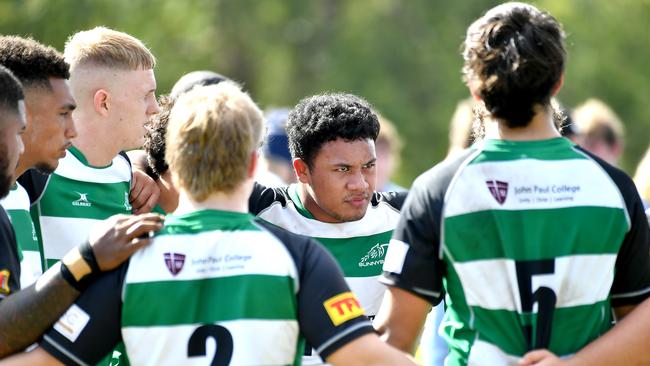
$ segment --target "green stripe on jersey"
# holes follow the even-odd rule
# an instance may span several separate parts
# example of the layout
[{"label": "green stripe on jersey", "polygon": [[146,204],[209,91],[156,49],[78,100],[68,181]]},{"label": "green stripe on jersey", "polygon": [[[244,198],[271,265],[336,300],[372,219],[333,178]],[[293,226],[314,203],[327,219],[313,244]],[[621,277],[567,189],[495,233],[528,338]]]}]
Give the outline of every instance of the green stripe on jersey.
[{"label": "green stripe on jersey", "polygon": [[[609,329],[611,320],[611,308],[609,300],[604,300],[593,304],[563,308],[556,308],[553,315],[551,333],[551,341],[549,347],[555,353],[561,355],[570,354],[583,347]],[[509,311],[483,309],[479,307],[473,307],[474,321],[477,329],[482,329],[478,338],[499,346],[505,353],[513,355],[521,355],[528,351],[523,331],[525,326],[531,326],[532,344],[535,345],[535,333],[538,317],[536,313],[519,314]],[[519,332],[506,332],[502,329],[523,329]]]},{"label": "green stripe on jersey", "polygon": [[[514,211],[496,210],[475,212],[446,218],[444,222],[445,246],[450,252],[455,262],[463,262],[475,260],[499,258],[509,258],[515,260],[534,260],[579,254],[608,253],[617,254],[627,229],[625,214],[621,209],[605,207],[566,207],[566,208]],[[486,243],[503,243],[500,245],[486,245]],[[476,230],[466,230],[466,228],[480,228]],[[505,245],[507,242],[519,245]],[[598,228],[594,227],[594,223],[598,223]]]},{"label": "green stripe on jersey", "polygon": [[488,139],[484,141],[481,153],[470,162],[470,164],[478,164],[487,161],[506,161],[526,159],[553,160],[582,159],[588,159],[584,155],[572,149],[574,145],[570,140],[563,138],[556,138],[552,139],[535,141],[512,141]]},{"label": "green stripe on jersey", "polygon": [[206,209],[178,216],[174,215],[167,217],[164,227],[158,235],[193,234],[209,231],[221,230],[226,231],[242,230],[253,231],[260,231],[261,229],[253,223],[255,216],[248,213],[243,213],[230,211],[214,210]]},{"label": "green stripe on jersey", "polygon": [[23,210],[7,210],[7,212],[11,218],[11,222],[14,229],[19,246],[22,250],[35,251],[39,251],[39,246],[34,225],[31,217],[29,211]]},{"label": "green stripe on jersey", "polygon": [[388,244],[392,235],[392,230],[381,233],[365,236],[345,238],[313,238],[320,242],[336,259],[343,271],[345,277],[361,277],[376,276],[381,274],[383,264]]},{"label": "green stripe on jersey", "polygon": [[81,181],[67,178],[53,173],[51,177],[45,195],[39,203],[41,215],[45,216],[69,218],[84,218],[102,220],[119,213],[129,214],[131,210],[128,199],[130,185],[128,181],[116,183],[98,183]]},{"label": "green stripe on jersey", "polygon": [[[261,275],[243,275],[199,280],[147,282],[141,283],[127,283],[124,297],[122,326],[151,326],[208,323],[241,319],[258,319],[275,320],[296,319],[297,307],[294,296],[286,295],[294,293],[293,279],[289,277]],[[267,299],[263,302],[250,302],[250,298]],[[141,312],[142,305],[147,303],[147,312]]]}]

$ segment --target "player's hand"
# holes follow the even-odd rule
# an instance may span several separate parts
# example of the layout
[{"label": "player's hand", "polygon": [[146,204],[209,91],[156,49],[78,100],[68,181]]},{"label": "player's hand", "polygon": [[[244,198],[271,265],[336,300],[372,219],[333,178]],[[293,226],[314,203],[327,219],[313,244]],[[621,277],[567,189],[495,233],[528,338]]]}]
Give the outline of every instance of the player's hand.
[{"label": "player's hand", "polygon": [[160,193],[157,183],[143,171],[134,167],[133,172],[131,192],[130,192],[129,201],[132,207],[132,213],[137,214],[146,213],[150,212],[157,203]]},{"label": "player's hand", "polygon": [[161,229],[163,224],[163,216],[153,213],[134,216],[128,215],[116,215],[111,217],[103,222],[90,233],[89,238],[89,242],[94,254],[100,270],[107,271],[114,269],[126,260],[136,251],[144,246],[149,244],[152,240],[150,236]]},{"label": "player's hand", "polygon": [[527,353],[518,363],[522,366],[562,366],[567,365],[567,361],[560,359],[556,355],[549,351],[544,349],[536,350]]}]

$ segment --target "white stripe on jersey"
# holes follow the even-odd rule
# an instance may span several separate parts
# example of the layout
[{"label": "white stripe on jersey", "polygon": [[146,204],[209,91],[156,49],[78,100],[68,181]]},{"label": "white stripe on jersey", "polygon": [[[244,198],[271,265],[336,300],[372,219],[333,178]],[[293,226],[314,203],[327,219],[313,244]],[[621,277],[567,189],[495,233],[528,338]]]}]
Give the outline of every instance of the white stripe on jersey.
[{"label": "white stripe on jersey", "polygon": [[[611,178],[596,164],[588,159],[554,160],[521,159],[513,161],[500,161],[471,164],[465,167],[449,189],[449,193],[445,199],[444,217],[448,217],[486,210],[516,210],[547,209],[582,206],[595,206],[627,209],[616,185],[612,183]],[[487,185],[492,180],[507,183],[507,191],[504,202],[500,204],[491,193]]]},{"label": "white stripe on jersey", "polygon": [[[282,276],[290,276],[297,282],[298,275],[292,258],[282,243],[267,231],[220,231],[216,230],[192,234],[184,234],[162,235],[155,237],[154,242],[133,255],[130,267],[135,269],[128,272],[124,283],[135,283],[165,281],[183,281],[207,278],[218,278],[222,277],[255,274]],[[181,272],[173,275],[165,262],[165,253],[177,253],[185,256]]]},{"label": "white stripe on jersey", "polygon": [[472,345],[468,359],[467,366],[518,366],[519,364],[520,357],[509,355],[505,353],[499,348],[492,344],[478,339],[476,339]]},{"label": "white stripe on jersey", "polygon": [[[237,320],[221,322],[217,324],[228,329],[234,341],[234,348],[230,365],[289,365],[294,363],[299,327],[297,321],[263,320]],[[187,365],[209,365],[216,352],[220,352],[219,345],[212,338],[206,342],[206,356],[187,358],[188,343],[192,334],[201,324],[191,325],[136,327],[127,327],[122,329],[122,333],[129,360],[132,365],[168,366]],[[150,341],[156,338],[156,342]]]},{"label": "white stripe on jersey", "polygon": [[377,313],[382,301],[386,289],[385,285],[379,282],[380,275],[372,277],[345,277],[346,282],[352,291],[357,296],[363,307],[367,316],[375,316]]},{"label": "white stripe on jersey", "polygon": [[88,239],[88,235],[92,228],[103,220],[79,218],[71,218],[47,216],[40,216],[40,222],[42,237],[44,241],[44,255],[46,259],[55,259],[60,260],[72,248],[82,243]]},{"label": "white stripe on jersey", "polygon": [[[606,254],[602,255],[577,255],[555,258],[555,273],[547,274],[533,275],[531,289],[533,293],[540,287],[544,286],[553,290],[557,296],[556,308],[593,304],[606,299],[609,295],[614,276],[613,270],[616,259],[616,254]],[[522,312],[521,300],[514,260],[496,259],[493,260],[478,260],[467,262],[454,262],[454,268],[463,284],[471,284],[471,286],[463,286],[466,300],[468,305],[481,307],[487,309],[499,309]],[[538,311],[536,302],[532,312]]]},{"label": "white stripe on jersey", "polygon": [[294,233],[316,238],[351,238],[376,234],[386,232],[394,229],[399,219],[399,212],[387,203],[383,202],[376,206],[369,205],[365,215],[361,220],[341,223],[327,223],[304,217],[295,207],[293,202],[290,200],[284,208],[280,202],[276,202],[258,214],[258,216],[268,222]]},{"label": "white stripe on jersey", "polygon": [[17,183],[17,187],[15,190],[11,190],[9,193],[4,199],[0,200],[0,205],[6,210],[24,210],[29,212],[30,208],[30,200],[28,194],[23,186]]},{"label": "white stripe on jersey", "polygon": [[68,150],[65,158],[61,159],[57,168],[55,174],[63,177],[75,180],[94,183],[111,183],[130,182],[131,178],[131,168],[127,160],[123,156],[119,155],[113,158],[111,167],[101,168],[96,168],[87,166],[80,161]]}]

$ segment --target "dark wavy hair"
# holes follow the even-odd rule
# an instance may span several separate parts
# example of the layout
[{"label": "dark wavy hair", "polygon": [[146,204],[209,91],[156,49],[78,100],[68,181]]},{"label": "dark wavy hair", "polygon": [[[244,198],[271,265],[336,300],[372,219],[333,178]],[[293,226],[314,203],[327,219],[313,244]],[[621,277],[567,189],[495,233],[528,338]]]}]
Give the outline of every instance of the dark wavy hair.
[{"label": "dark wavy hair", "polygon": [[286,126],[290,151],[293,158],[299,158],[306,162],[308,166],[312,167],[313,160],[324,143],[341,138],[347,141],[352,141],[362,139],[369,139],[376,140],[379,132],[379,122],[369,103],[362,98],[349,94],[342,94],[337,93],[311,96],[300,101],[289,114]]},{"label": "dark wavy hair", "polygon": [[507,3],[491,9],[468,28],[463,52],[464,62],[463,72],[465,81],[483,100],[487,110],[492,116],[502,120],[510,127],[522,127],[527,125],[535,114],[534,105],[549,105],[553,89],[561,77],[564,70],[566,55],[563,42],[564,34],[561,26],[553,16],[530,5],[521,3]]},{"label": "dark wavy hair", "polygon": [[44,87],[50,89],[49,78],[54,78],[69,79],[70,75],[69,70],[69,66],[65,61],[62,54],[52,47],[46,46],[30,38],[24,38],[16,36],[0,36],[0,64],[10,69],[13,73],[22,83],[25,88],[36,87]]},{"label": "dark wavy hair", "polygon": [[147,162],[146,173],[154,179],[157,179],[167,171],[169,167],[165,159],[165,151],[166,147],[165,136],[170,114],[174,101],[170,96],[161,95],[158,102],[161,112],[151,117],[147,124],[147,131],[145,134],[143,148],[146,154]]}]

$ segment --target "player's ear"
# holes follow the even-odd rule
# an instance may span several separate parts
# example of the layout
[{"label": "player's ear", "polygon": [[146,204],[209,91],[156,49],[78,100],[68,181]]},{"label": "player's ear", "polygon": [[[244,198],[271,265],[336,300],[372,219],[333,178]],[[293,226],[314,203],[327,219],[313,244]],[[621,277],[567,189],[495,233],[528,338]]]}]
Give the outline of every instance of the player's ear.
[{"label": "player's ear", "polygon": [[259,160],[259,155],[258,150],[254,150],[251,154],[249,161],[247,175],[248,173],[248,178],[253,178],[257,169],[258,164]]},{"label": "player's ear", "polygon": [[293,167],[299,182],[307,184],[310,183],[310,173],[308,164],[303,160],[300,158],[294,158],[293,161]]},{"label": "player's ear", "polygon": [[104,89],[98,89],[93,96],[93,105],[96,112],[104,117],[108,114],[110,94]]}]

